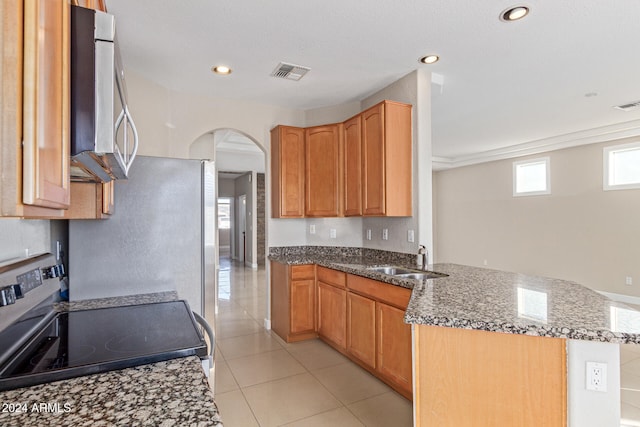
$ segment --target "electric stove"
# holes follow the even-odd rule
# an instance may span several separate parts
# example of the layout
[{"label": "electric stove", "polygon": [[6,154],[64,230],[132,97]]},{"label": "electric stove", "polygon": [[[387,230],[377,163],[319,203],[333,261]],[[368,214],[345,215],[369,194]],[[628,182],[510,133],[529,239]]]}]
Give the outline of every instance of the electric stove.
[{"label": "electric stove", "polygon": [[6,390],[80,376],[141,365],[181,357],[195,355],[205,359],[207,355],[207,345],[197,326],[193,314],[185,300],[64,312],[60,313],[39,311],[26,316],[0,335],[0,348],[7,349],[27,330],[32,334],[10,355],[4,355],[0,369],[0,390]]}]

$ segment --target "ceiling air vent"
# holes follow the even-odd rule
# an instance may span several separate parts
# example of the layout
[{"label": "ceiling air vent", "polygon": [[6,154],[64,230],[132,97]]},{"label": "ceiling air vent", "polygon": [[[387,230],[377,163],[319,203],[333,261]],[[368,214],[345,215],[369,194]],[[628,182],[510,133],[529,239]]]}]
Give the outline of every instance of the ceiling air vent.
[{"label": "ceiling air vent", "polygon": [[636,101],[634,102],[622,105],[614,106],[614,108],[627,112],[630,111],[640,108],[640,101]]},{"label": "ceiling air vent", "polygon": [[271,74],[271,76],[286,79],[297,81],[301,79],[311,68],[287,63],[280,62]]}]

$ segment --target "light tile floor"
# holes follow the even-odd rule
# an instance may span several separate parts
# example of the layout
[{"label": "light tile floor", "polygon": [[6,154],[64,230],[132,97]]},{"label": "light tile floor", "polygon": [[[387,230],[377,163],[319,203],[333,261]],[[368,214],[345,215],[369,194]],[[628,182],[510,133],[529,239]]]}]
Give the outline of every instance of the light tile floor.
[{"label": "light tile floor", "polygon": [[215,317],[217,337],[216,362],[212,385],[225,427],[280,426],[310,427],[317,426],[399,426],[412,426],[412,404],[380,381],[319,340],[288,344],[262,326],[267,314],[265,268],[255,271],[223,258],[219,274],[218,291],[218,312]]},{"label": "light tile floor", "polygon": [[[219,274],[218,311],[216,318],[217,341],[214,390],[217,404],[222,415],[225,427],[251,427],[286,426],[290,427],[359,426],[412,426],[412,408],[409,402],[377,379],[319,340],[288,344],[262,326],[267,314],[265,268],[255,271],[223,258]],[[622,345],[621,350],[621,410],[623,427],[640,427],[640,346]]]}]

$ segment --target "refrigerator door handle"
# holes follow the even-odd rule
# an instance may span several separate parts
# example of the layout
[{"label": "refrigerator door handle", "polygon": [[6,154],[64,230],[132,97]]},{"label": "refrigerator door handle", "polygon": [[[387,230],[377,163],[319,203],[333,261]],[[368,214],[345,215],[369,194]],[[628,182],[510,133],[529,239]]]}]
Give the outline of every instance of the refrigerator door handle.
[{"label": "refrigerator door handle", "polygon": [[192,312],[196,321],[205,331],[209,339],[210,343],[210,347],[208,357],[208,369],[205,365],[203,360],[203,368],[208,378],[209,375],[209,371],[213,366],[213,361],[215,353],[215,335],[212,329],[206,320],[196,312]]}]

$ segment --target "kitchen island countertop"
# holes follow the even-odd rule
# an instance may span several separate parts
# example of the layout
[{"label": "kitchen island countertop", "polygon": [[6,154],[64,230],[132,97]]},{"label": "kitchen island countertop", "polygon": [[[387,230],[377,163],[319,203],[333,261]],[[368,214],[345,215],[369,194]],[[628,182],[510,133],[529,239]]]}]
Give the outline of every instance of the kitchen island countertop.
[{"label": "kitchen island countertop", "polygon": [[377,265],[393,265],[415,267],[415,255],[390,253],[386,257],[383,251],[354,248],[336,248],[338,252],[329,247],[283,247],[271,251],[270,260],[287,264],[315,264],[329,268],[412,289],[412,295],[405,314],[406,323],[549,337],[616,343],[631,343],[640,344],[640,313],[622,303],[613,301],[598,293],[575,282],[454,264],[430,264],[428,270],[446,274],[448,277],[420,280],[404,279],[372,271],[369,267]]},{"label": "kitchen island countertop", "polygon": [[[202,368],[200,360],[197,355],[118,370],[0,392],[0,426],[111,426],[116,425],[137,426],[181,426],[185,425],[202,426],[222,426],[221,418]],[[176,300],[178,296],[172,292],[64,303],[59,303],[56,308],[60,311],[136,304]]]}]

